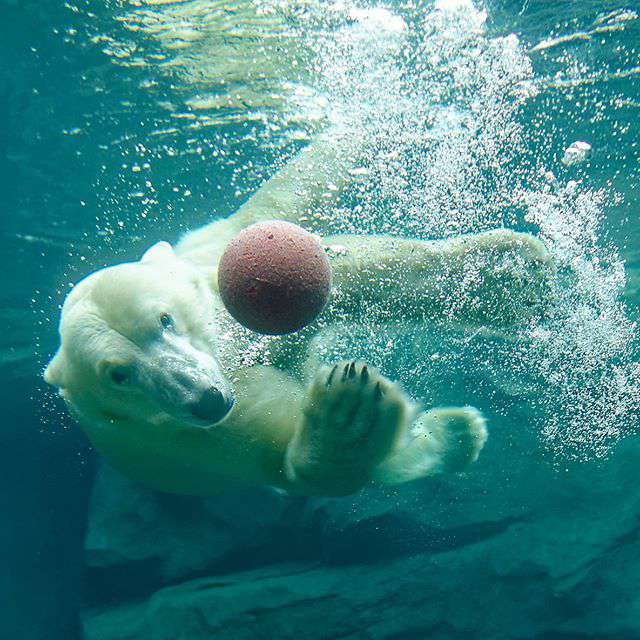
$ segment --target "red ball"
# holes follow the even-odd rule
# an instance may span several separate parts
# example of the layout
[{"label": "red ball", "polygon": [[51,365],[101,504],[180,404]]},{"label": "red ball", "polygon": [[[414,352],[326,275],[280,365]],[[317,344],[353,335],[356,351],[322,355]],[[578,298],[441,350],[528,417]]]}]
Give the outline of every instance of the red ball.
[{"label": "red ball", "polygon": [[251,225],[242,231],[227,247],[220,261],[218,271],[218,284],[222,300],[230,314],[245,327],[263,334],[278,335],[294,332],[304,327],[316,318],[328,301],[331,285],[331,268],[322,246],[314,236],[297,225],[282,221],[268,221]]}]

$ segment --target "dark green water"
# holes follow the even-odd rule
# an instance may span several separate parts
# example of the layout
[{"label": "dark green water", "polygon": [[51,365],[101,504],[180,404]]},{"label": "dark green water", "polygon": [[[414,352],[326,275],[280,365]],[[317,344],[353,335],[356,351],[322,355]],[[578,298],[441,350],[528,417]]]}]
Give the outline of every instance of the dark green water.
[{"label": "dark green water", "polygon": [[[640,2],[519,0],[460,6],[389,2],[384,5],[405,23],[401,44],[384,36],[389,19],[356,38],[363,14],[321,3],[304,12],[289,8],[277,24],[239,18],[251,36],[239,43],[219,25],[235,3],[2,0],[0,4],[0,174],[2,182],[0,316],[5,327],[0,344],[3,413],[0,454],[4,491],[0,492],[0,638],[29,640],[227,638],[452,638],[640,639],[640,494],[638,488],[640,381],[636,326],[640,272],[639,194]],[[153,494],[102,471],[94,488],[99,459],[40,376],[57,343],[57,315],[69,285],[94,269],[138,256],[152,243],[231,214],[264,180],[331,120],[355,111],[380,128],[376,149],[360,191],[346,194],[333,214],[336,229],[434,238],[506,226],[539,234],[562,266],[565,280],[554,318],[506,338],[434,329],[368,327],[345,335],[335,351],[369,358],[427,404],[474,404],[489,418],[490,440],[470,472],[337,500],[304,500],[257,492],[204,501]],[[582,163],[563,164],[564,151],[577,140],[589,143],[592,151]],[[279,55],[264,55],[266,37],[277,40]]]}]

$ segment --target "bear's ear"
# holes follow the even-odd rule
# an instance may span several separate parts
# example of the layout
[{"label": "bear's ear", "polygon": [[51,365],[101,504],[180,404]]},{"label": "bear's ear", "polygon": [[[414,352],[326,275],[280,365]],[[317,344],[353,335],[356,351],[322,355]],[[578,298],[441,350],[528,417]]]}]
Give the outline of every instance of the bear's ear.
[{"label": "bear's ear", "polygon": [[155,244],[147,250],[141,258],[141,262],[145,263],[171,259],[175,256],[173,249],[169,243],[164,241],[162,241]]},{"label": "bear's ear", "polygon": [[46,383],[60,389],[65,386],[65,378],[64,369],[65,371],[64,357],[61,350],[59,350],[49,363],[44,372],[43,376]]}]

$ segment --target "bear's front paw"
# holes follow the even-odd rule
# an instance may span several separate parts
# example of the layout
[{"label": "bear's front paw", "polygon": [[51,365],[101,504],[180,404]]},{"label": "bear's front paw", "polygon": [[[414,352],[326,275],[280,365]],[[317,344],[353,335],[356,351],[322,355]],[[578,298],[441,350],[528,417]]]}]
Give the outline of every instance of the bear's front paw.
[{"label": "bear's front paw", "polygon": [[308,427],[336,446],[336,454],[342,453],[349,458],[362,458],[365,451],[368,464],[375,464],[389,451],[407,414],[409,403],[403,392],[393,383],[367,364],[354,361],[340,362],[331,369],[322,369],[314,380],[305,409]]},{"label": "bear's front paw", "polygon": [[300,429],[290,446],[288,454],[288,470],[290,478],[307,485],[316,485],[323,493],[348,493],[369,482],[372,471],[390,452],[409,417],[411,403],[398,386],[364,363],[349,361],[319,371],[312,383],[304,410],[304,418]]}]

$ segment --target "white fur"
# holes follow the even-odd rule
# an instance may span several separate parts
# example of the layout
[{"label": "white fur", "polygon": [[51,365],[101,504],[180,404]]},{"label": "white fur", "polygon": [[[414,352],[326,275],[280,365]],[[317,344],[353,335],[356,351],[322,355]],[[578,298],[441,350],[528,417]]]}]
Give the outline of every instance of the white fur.
[{"label": "white fur", "polygon": [[[415,418],[415,405],[396,384],[361,363],[340,363],[328,385],[330,370],[318,369],[307,389],[292,373],[305,357],[306,343],[316,328],[277,342],[284,354],[279,367],[246,364],[245,351],[252,347],[248,332],[240,330],[221,305],[216,286],[216,263],[227,242],[242,228],[255,221],[276,217],[304,223],[305,214],[349,182],[349,167],[357,158],[343,135],[326,133],[261,188],[235,215],[187,235],[173,251],[167,243],[156,244],[137,262],[100,270],[77,285],[65,301],[60,324],[61,346],[45,372],[45,380],[56,387],[99,451],[120,471],[151,486],[173,492],[211,494],[232,486],[267,484],[303,494],[343,495],[373,482],[403,482],[434,473],[461,470],[476,459],[487,437],[484,418],[473,408],[431,410]],[[402,317],[502,327],[526,318],[544,302],[551,266],[543,245],[529,235],[502,230],[447,241],[423,242],[395,238],[343,236],[325,239],[334,275],[333,298],[323,320],[396,321]],[[212,385],[237,400],[232,412],[216,424],[196,424],[186,409]],[[170,313],[172,327],[164,331],[159,318]],[[127,382],[114,383],[114,370]]]}]

